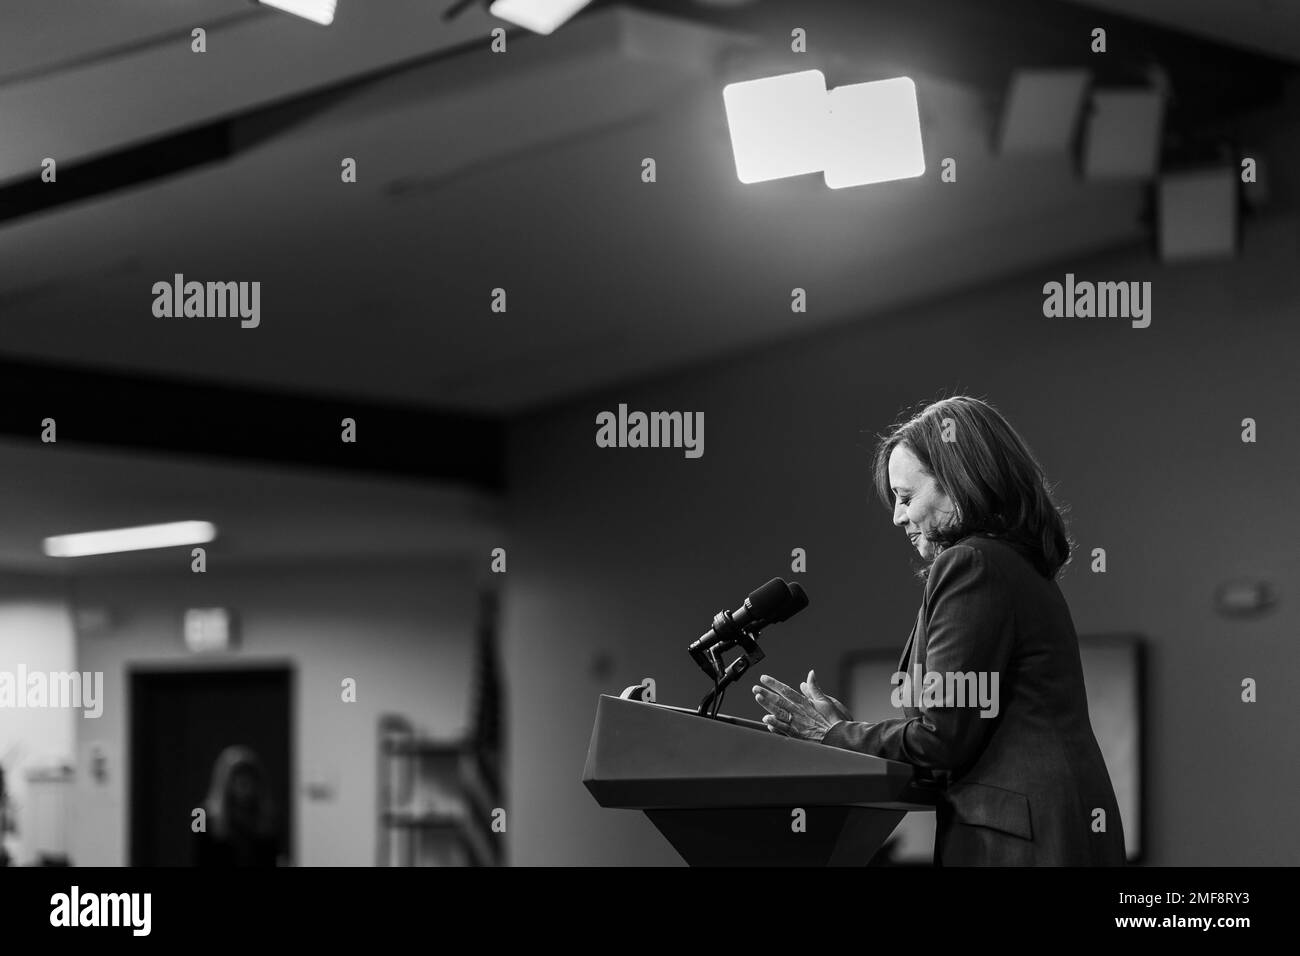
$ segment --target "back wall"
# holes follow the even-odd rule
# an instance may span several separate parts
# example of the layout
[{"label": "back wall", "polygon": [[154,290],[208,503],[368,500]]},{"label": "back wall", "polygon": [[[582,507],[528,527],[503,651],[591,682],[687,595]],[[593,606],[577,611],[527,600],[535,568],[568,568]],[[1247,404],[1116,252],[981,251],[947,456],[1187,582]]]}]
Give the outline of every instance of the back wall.
[{"label": "back wall", "polygon": [[[579,782],[598,697],[653,675],[663,702],[693,706],[708,689],[685,647],[708,628],[712,615],[775,574],[789,578],[791,549],[806,548],[810,609],[768,635],[763,670],[795,685],[813,667],[833,694],[845,653],[864,648],[903,649],[921,596],[907,542],[873,494],[867,472],[874,440],[904,406],[958,391],[991,399],[1023,434],[1055,483],[1080,548],[1061,582],[1080,634],[1139,632],[1149,640],[1147,862],[1168,865],[1295,864],[1300,831],[1289,796],[1300,783],[1300,733],[1291,717],[1300,663],[1293,644],[1300,622],[1293,592],[1300,566],[1300,512],[1292,502],[1300,455],[1296,441],[1295,316],[1300,313],[1296,219],[1252,223],[1239,263],[1160,267],[1143,248],[1076,261],[914,309],[568,403],[516,423],[511,434],[511,541],[503,629],[510,680],[511,852],[518,864],[677,864],[679,858],[640,813],[601,810]],[[1152,280],[1152,325],[1136,330],[1124,319],[1048,319],[1043,316],[1043,285],[1069,273],[1096,281]],[[705,455],[689,461],[679,449],[597,449],[595,417],[624,401],[634,410],[704,411]],[[1216,584],[1239,575],[1267,578],[1283,593],[1279,608],[1262,620],[1234,621],[1215,616],[1211,602]],[[744,684],[729,696],[725,711],[754,718],[761,714]],[[1241,703],[1240,681],[1258,680],[1259,702]],[[1104,547],[1108,572],[1091,573],[1089,553]],[[1258,443],[1241,442],[1241,421],[1258,421]]]}]

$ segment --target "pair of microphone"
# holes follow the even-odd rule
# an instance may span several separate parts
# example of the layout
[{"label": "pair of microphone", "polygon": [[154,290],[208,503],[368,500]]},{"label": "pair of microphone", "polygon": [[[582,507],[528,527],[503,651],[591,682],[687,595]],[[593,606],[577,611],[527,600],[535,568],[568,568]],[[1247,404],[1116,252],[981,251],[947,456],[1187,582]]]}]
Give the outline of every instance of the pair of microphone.
[{"label": "pair of microphone", "polygon": [[[714,683],[713,689],[703,699],[697,711],[698,715],[716,717],[727,687],[738,680],[751,667],[766,656],[757,643],[758,634],[767,626],[786,620],[809,605],[808,596],[797,582],[788,584],[780,578],[774,578],[750,594],[735,612],[720,611],[715,615],[712,628],[689,646],[691,656]],[[742,652],[728,665],[724,665],[721,653],[738,646]]]},{"label": "pair of microphone", "polygon": [[705,672],[716,679],[720,676],[716,667],[717,655],[736,646],[742,647],[751,663],[761,659],[762,653],[757,648],[756,637],[767,626],[785,621],[809,605],[808,595],[797,581],[789,584],[780,578],[773,578],[747,596],[742,606],[733,612],[721,611],[714,617],[712,628],[688,647],[691,656]]},{"label": "pair of microphone", "polygon": [[720,651],[736,646],[737,630],[755,637],[766,627],[786,620],[809,605],[808,595],[798,582],[788,583],[779,577],[772,579],[748,595],[741,607],[733,612],[722,611],[716,616],[712,628],[689,646],[692,657],[715,646]]}]

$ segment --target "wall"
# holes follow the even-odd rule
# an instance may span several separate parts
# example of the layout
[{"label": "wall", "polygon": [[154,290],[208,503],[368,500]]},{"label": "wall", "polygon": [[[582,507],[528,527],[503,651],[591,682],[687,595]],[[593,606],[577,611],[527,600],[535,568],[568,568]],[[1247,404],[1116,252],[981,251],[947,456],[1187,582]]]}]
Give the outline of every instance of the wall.
[{"label": "wall", "polygon": [[[1149,863],[1170,865],[1297,864],[1300,832],[1291,797],[1300,783],[1300,731],[1293,720],[1300,626],[1295,475],[1300,474],[1294,358],[1300,298],[1296,220],[1252,222],[1240,263],[1160,267],[1143,249],[1072,262],[919,308],[568,403],[517,423],[511,434],[512,533],[503,634],[512,689],[510,710],[512,858],[518,864],[675,864],[677,856],[640,813],[601,810],[579,783],[597,697],[654,675],[662,702],[694,705],[707,688],[684,651],[717,612],[775,574],[788,577],[791,548],[807,548],[810,610],[769,635],[765,671],[794,684],[813,667],[833,694],[844,654],[863,647],[902,649],[920,601],[907,543],[869,488],[868,465],[874,438],[905,405],[956,391],[986,396],[1019,428],[1054,479],[1083,552],[1061,582],[1081,634],[1137,630],[1150,640],[1148,804]],[[706,418],[704,458],[689,461],[675,450],[600,450],[594,444],[596,414],[622,403],[639,410],[701,410]],[[1041,287],[1071,271],[1082,279],[1154,281],[1151,327],[1137,330],[1121,319],[1044,319]],[[1215,584],[1240,574],[1267,577],[1282,591],[1281,604],[1269,618],[1234,623],[1211,612]],[[758,717],[747,683],[729,696],[726,711]],[[1239,681],[1248,675],[1259,681],[1259,702],[1242,704]],[[1242,444],[1239,423],[1249,415],[1259,422],[1259,443]],[[1090,573],[1087,552],[1105,547],[1109,572]]]},{"label": "wall", "polygon": [[[15,673],[20,662],[29,672],[64,673],[74,669],[74,633],[66,601],[67,582],[35,575],[0,573],[0,671]],[[36,849],[24,840],[24,829],[32,824],[32,808],[28,799],[26,775],[29,770],[59,765],[73,761],[76,712],[59,708],[0,710],[0,760],[6,772],[6,785],[16,809],[19,829],[10,849],[17,862],[28,863]]]},{"label": "wall", "polygon": [[[109,608],[113,619],[107,629],[77,635],[77,668],[104,671],[106,704],[102,718],[76,722],[81,752],[94,743],[114,755],[107,786],[99,789],[80,773],[73,834],[74,862],[83,865],[121,865],[127,862],[127,669],[136,665],[204,666],[204,662],[289,661],[295,670],[294,720],[296,864],[311,866],[371,865],[375,862],[377,721],[381,713],[402,713],[429,734],[455,736],[466,728],[477,608],[474,575],[460,562],[411,559],[292,567],[267,566],[181,574],[107,574],[75,582],[74,601],[78,608]],[[242,645],[234,654],[198,660],[184,648],[181,625],[184,608],[225,605],[237,614]],[[332,801],[308,801],[303,789],[311,781],[326,782],[336,790]],[[340,683],[345,676],[357,679],[357,702],[342,703]]]}]

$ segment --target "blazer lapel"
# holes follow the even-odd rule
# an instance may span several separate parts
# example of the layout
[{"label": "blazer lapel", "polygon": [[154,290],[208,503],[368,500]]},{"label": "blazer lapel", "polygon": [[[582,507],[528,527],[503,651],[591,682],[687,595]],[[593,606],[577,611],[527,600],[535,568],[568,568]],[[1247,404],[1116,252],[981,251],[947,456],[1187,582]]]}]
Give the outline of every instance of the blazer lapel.
[{"label": "blazer lapel", "polygon": [[917,619],[905,647],[897,668],[898,672],[907,673],[909,669],[910,660],[915,640],[920,626],[923,608],[918,610]]}]

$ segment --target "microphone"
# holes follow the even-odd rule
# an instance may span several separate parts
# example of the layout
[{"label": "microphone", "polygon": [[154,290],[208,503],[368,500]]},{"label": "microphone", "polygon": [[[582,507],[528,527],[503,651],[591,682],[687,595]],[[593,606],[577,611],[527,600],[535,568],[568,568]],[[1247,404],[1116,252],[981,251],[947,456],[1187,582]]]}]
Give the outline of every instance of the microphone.
[{"label": "microphone", "polygon": [[[729,647],[736,645],[736,631],[743,631],[755,634],[768,624],[786,620],[795,610],[786,611],[796,602],[789,586],[780,578],[774,578],[749,594],[741,607],[732,613],[722,611],[715,616],[712,628],[689,646],[689,653],[698,659],[702,653],[719,644],[725,644]],[[804,594],[803,600],[806,607],[807,599]],[[803,594],[801,587],[798,593]]]},{"label": "microphone", "polygon": [[787,585],[791,599],[779,616],[773,618],[767,623],[779,623],[786,620],[809,606],[809,598],[799,582],[792,582]]},{"label": "microphone", "polygon": [[[698,714],[716,716],[726,687],[740,678],[750,666],[762,660],[765,655],[757,642],[757,636],[766,626],[787,620],[809,605],[808,595],[798,583],[788,584],[780,578],[773,578],[748,596],[742,606],[734,612],[720,611],[715,615],[711,629],[690,645],[689,652],[698,665],[714,682],[714,689],[702,700]],[[739,646],[742,654],[725,666],[720,653]]]}]

